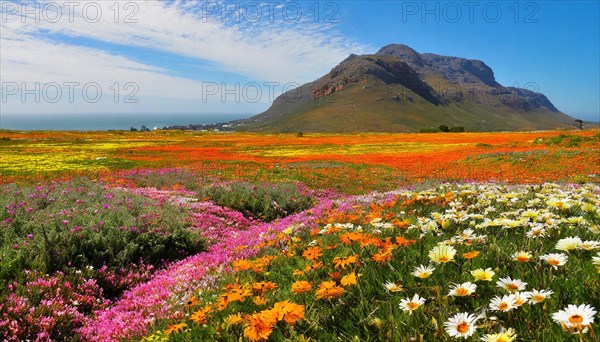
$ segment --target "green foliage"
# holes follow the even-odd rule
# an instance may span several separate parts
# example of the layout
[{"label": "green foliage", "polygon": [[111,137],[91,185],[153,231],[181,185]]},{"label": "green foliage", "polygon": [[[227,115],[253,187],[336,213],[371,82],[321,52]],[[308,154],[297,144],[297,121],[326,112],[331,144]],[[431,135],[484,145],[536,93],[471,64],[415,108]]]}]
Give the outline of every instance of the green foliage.
[{"label": "green foliage", "polygon": [[456,126],[451,128],[450,127],[449,132],[455,132],[453,133],[461,132],[465,132],[465,128],[461,126]]},{"label": "green foliage", "polygon": [[98,269],[105,265],[110,269],[120,269],[140,260],[147,264],[158,265],[167,260],[176,260],[203,250],[205,246],[203,238],[196,232],[187,229],[186,211],[173,205],[123,191],[109,189],[85,179],[81,179],[66,183],[54,184],[47,187],[37,187],[21,188],[11,185],[0,188],[2,195],[0,201],[0,284],[4,285],[21,277],[24,270],[34,270],[50,274],[56,271],[65,271],[70,268],[92,267]]},{"label": "green foliage", "polygon": [[445,132],[449,132],[449,127],[446,125],[440,125],[439,128],[440,131]]},{"label": "green foliage", "polygon": [[237,182],[206,188],[202,193],[202,197],[208,197],[217,204],[221,206],[225,206],[241,212],[246,216],[255,218],[266,221],[271,221],[277,218],[281,218],[310,208],[313,204],[312,198],[301,193],[296,185],[287,183],[275,184],[255,184],[244,182]]},{"label": "green foliage", "polygon": [[440,129],[436,128],[423,128],[419,130],[419,133],[437,133],[441,132]]}]

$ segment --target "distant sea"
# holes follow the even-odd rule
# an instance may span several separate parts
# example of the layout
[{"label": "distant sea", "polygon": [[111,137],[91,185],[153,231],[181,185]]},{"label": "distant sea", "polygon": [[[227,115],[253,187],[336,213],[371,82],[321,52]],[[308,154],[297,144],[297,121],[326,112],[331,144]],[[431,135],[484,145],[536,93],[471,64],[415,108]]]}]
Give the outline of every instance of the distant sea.
[{"label": "distant sea", "polygon": [[112,114],[0,114],[0,129],[21,130],[128,130],[132,127],[140,128],[143,125],[151,129],[169,126],[195,124],[208,124],[225,122],[250,117],[250,114],[177,114],[169,113],[159,114],[155,113],[151,114]]}]

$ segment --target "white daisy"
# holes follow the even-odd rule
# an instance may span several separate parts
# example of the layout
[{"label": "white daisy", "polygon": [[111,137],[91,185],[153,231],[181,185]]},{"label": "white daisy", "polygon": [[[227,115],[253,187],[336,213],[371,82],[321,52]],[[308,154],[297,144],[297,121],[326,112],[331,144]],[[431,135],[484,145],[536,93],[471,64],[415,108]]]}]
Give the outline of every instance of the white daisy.
[{"label": "white daisy", "polygon": [[569,251],[577,249],[582,242],[582,240],[578,237],[570,237],[559,240],[558,243],[557,241],[555,248],[559,250],[565,251]]},{"label": "white daisy", "polygon": [[402,285],[391,282],[388,282],[384,284],[384,288],[385,287],[387,291],[392,292],[398,292],[403,291],[403,287]]},{"label": "white daisy", "polygon": [[515,304],[518,308],[529,301],[529,296],[530,296],[528,292],[516,292],[515,294],[514,292],[515,298]]},{"label": "white daisy", "polygon": [[526,234],[527,237],[532,238],[534,239],[538,237],[542,237],[546,236],[546,230],[543,226],[539,225],[535,225],[537,226],[532,227]]},{"label": "white daisy", "polygon": [[477,285],[470,282],[464,282],[466,283],[458,284],[453,284],[448,295],[449,296],[457,296],[461,297],[470,295],[476,291]]},{"label": "white daisy", "polygon": [[526,292],[529,297],[529,304],[537,304],[542,302],[546,299],[550,297],[550,295],[554,293],[553,292],[552,290],[537,290],[535,289],[529,292]]},{"label": "white daisy", "polygon": [[585,240],[587,241],[583,241],[578,247],[579,249],[584,250],[589,250],[600,249],[600,241]]},{"label": "white daisy", "polygon": [[596,312],[595,308],[585,304],[578,306],[570,304],[564,309],[552,314],[552,318],[555,322],[560,324],[564,328],[569,329],[572,333],[585,332],[583,329],[589,327],[594,321],[594,316]]},{"label": "white daisy", "polygon": [[516,303],[517,299],[515,294],[509,294],[511,295],[506,295],[502,297],[496,296],[492,299],[489,305],[490,310],[497,311],[507,312],[517,307]]},{"label": "white daisy", "polygon": [[413,311],[417,309],[427,301],[423,298],[422,298],[417,294],[415,294],[412,299],[402,299],[399,305],[402,310],[405,311],[409,312],[409,314],[412,314],[412,310]]},{"label": "white daisy", "polygon": [[548,253],[550,254],[543,255],[539,257],[541,259],[545,261],[549,264],[555,269],[558,269],[558,266],[562,266],[565,265],[568,260],[568,256],[563,253]]},{"label": "white daisy", "polygon": [[514,280],[509,277],[505,277],[507,278],[499,278],[499,279],[496,283],[497,287],[503,288],[510,292],[515,292],[525,290],[527,283],[524,282],[519,279],[514,279]]},{"label": "white daisy", "polygon": [[449,262],[453,260],[456,253],[456,249],[451,246],[441,244],[436,246],[430,251],[428,255],[431,260],[437,263],[445,263]]},{"label": "white daisy", "polygon": [[434,267],[428,265],[428,266],[421,265],[416,267],[415,268],[411,274],[416,277],[423,279],[427,278],[432,274],[435,269]]},{"label": "white daisy", "polygon": [[449,318],[447,322],[444,322],[445,330],[451,337],[460,338],[458,337],[466,338],[470,336],[475,332],[476,328],[476,322],[478,318],[468,313],[464,312],[462,313],[458,313],[453,316]]},{"label": "white daisy", "polygon": [[517,251],[519,252],[515,252],[512,256],[513,260],[517,261],[518,262],[526,262],[530,261],[533,257],[532,254],[526,251]]},{"label": "white daisy", "polygon": [[595,265],[597,269],[598,273],[600,273],[600,252],[599,252],[597,257],[592,257],[592,261],[593,265]]}]

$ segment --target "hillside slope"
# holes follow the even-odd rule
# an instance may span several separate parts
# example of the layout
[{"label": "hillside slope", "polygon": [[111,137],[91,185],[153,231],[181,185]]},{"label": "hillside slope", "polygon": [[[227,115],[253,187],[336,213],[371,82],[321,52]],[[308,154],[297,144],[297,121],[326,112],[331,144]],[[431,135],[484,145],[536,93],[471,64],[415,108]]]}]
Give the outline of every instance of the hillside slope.
[{"label": "hillside slope", "polygon": [[542,94],[523,89],[501,86],[495,79],[492,69],[481,61],[426,53],[420,54],[406,45],[393,44],[384,47],[373,55],[351,55],[321,78],[279,96],[267,111],[238,123],[238,129],[254,131],[289,132],[362,132],[366,131],[407,132],[440,125],[463,126],[468,130],[483,131],[551,129],[571,126],[575,119],[561,112]]}]

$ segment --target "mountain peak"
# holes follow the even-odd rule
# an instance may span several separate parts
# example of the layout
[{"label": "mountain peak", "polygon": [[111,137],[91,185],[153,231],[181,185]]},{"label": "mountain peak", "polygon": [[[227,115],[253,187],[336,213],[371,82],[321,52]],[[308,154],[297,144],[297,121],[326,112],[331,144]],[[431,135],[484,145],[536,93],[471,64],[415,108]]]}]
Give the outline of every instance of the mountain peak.
[{"label": "mountain peak", "polygon": [[423,62],[420,54],[409,46],[402,44],[389,44],[380,49],[375,55],[381,55],[397,57],[401,58],[418,66],[423,66]]},{"label": "mountain peak", "polygon": [[244,129],[284,132],[305,131],[309,132],[412,131],[441,125],[462,126],[471,131],[522,130],[549,129],[569,126],[574,119],[558,110],[543,94],[504,86],[496,82],[492,68],[480,60],[418,52],[404,44],[391,44],[383,47],[375,54],[351,55],[320,78],[279,96],[268,110],[243,122]]}]

